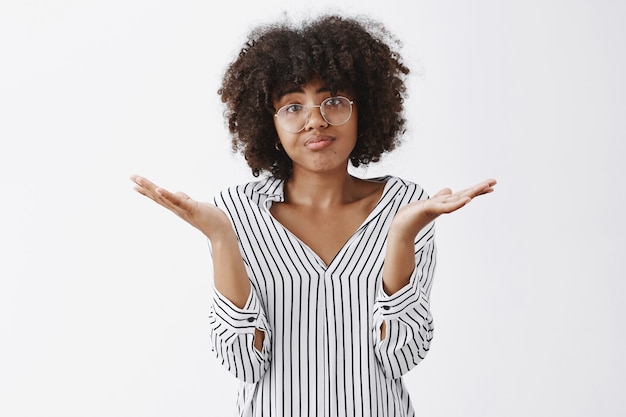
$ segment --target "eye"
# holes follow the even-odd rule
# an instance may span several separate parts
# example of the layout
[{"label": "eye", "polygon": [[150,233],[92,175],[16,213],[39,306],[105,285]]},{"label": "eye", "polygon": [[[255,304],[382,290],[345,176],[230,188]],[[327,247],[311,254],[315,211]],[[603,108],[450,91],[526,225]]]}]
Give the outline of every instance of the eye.
[{"label": "eye", "polygon": [[303,106],[299,104],[289,104],[285,106],[284,107],[284,111],[287,113],[289,113],[294,114],[292,113],[297,113],[303,110]]},{"label": "eye", "polygon": [[343,100],[341,98],[337,97],[331,97],[325,100],[324,101],[324,105],[330,107],[337,107],[343,104]]}]

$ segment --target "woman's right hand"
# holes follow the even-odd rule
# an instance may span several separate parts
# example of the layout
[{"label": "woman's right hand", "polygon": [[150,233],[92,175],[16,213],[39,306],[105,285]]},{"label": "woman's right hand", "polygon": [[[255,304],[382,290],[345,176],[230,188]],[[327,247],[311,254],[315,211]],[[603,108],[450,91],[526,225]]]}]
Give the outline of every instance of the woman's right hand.
[{"label": "woman's right hand", "polygon": [[241,309],[245,306],[251,290],[251,285],[239,250],[237,238],[234,230],[226,214],[213,204],[197,202],[182,192],[173,193],[157,186],[143,177],[132,175],[131,180],[135,183],[134,190],[147,197],[176,214],[208,237],[211,242],[215,288],[219,291],[233,303]]},{"label": "woman's right hand", "polygon": [[212,204],[199,202],[191,198],[183,192],[179,192],[173,193],[165,189],[158,186],[147,179],[137,175],[133,175],[130,179],[135,183],[134,190],[161,205],[174,213],[207,236],[211,241],[218,240],[222,237],[232,233],[232,227],[228,218],[224,212]]}]

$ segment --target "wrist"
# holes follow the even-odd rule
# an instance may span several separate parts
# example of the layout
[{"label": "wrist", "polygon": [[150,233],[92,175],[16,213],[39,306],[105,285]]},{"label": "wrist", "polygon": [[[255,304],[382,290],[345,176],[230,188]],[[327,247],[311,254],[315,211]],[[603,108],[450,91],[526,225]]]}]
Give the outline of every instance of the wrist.
[{"label": "wrist", "polygon": [[388,234],[388,240],[398,243],[408,243],[413,244],[415,237],[428,223],[426,220],[421,218],[417,219],[411,219],[411,221],[405,221],[402,219],[395,218],[392,222]]},{"label": "wrist", "polygon": [[237,237],[229,218],[224,213],[220,213],[208,221],[199,222],[201,227],[198,227],[207,238],[211,241],[212,245],[217,245],[223,242],[228,242],[237,241]]},{"label": "wrist", "polygon": [[237,244],[237,237],[232,227],[227,227],[229,228],[217,229],[219,230],[213,229],[209,233],[205,233],[205,234],[211,243],[211,246],[215,248],[232,246],[233,244]]}]

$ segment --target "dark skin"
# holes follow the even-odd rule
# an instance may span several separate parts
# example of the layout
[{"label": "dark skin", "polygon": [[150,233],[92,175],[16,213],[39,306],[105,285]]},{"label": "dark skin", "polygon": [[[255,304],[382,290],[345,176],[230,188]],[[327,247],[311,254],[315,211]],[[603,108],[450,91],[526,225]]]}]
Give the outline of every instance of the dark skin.
[{"label": "dark skin", "polygon": [[316,206],[307,203],[306,199],[301,199],[287,186],[284,203],[274,204],[271,208],[271,212],[274,217],[315,252],[327,266],[364,221],[374,208],[382,194],[384,183],[369,181],[362,181],[349,176],[348,181],[355,184],[350,188],[351,194],[337,204],[331,204],[324,206]]}]

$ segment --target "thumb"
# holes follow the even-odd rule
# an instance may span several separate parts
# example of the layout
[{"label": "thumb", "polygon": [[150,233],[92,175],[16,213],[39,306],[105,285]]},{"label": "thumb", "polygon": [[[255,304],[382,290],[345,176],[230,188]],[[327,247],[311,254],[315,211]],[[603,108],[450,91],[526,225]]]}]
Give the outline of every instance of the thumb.
[{"label": "thumb", "polygon": [[452,190],[449,188],[444,188],[442,189],[436,193],[433,197],[436,197],[448,195],[452,194]]}]

